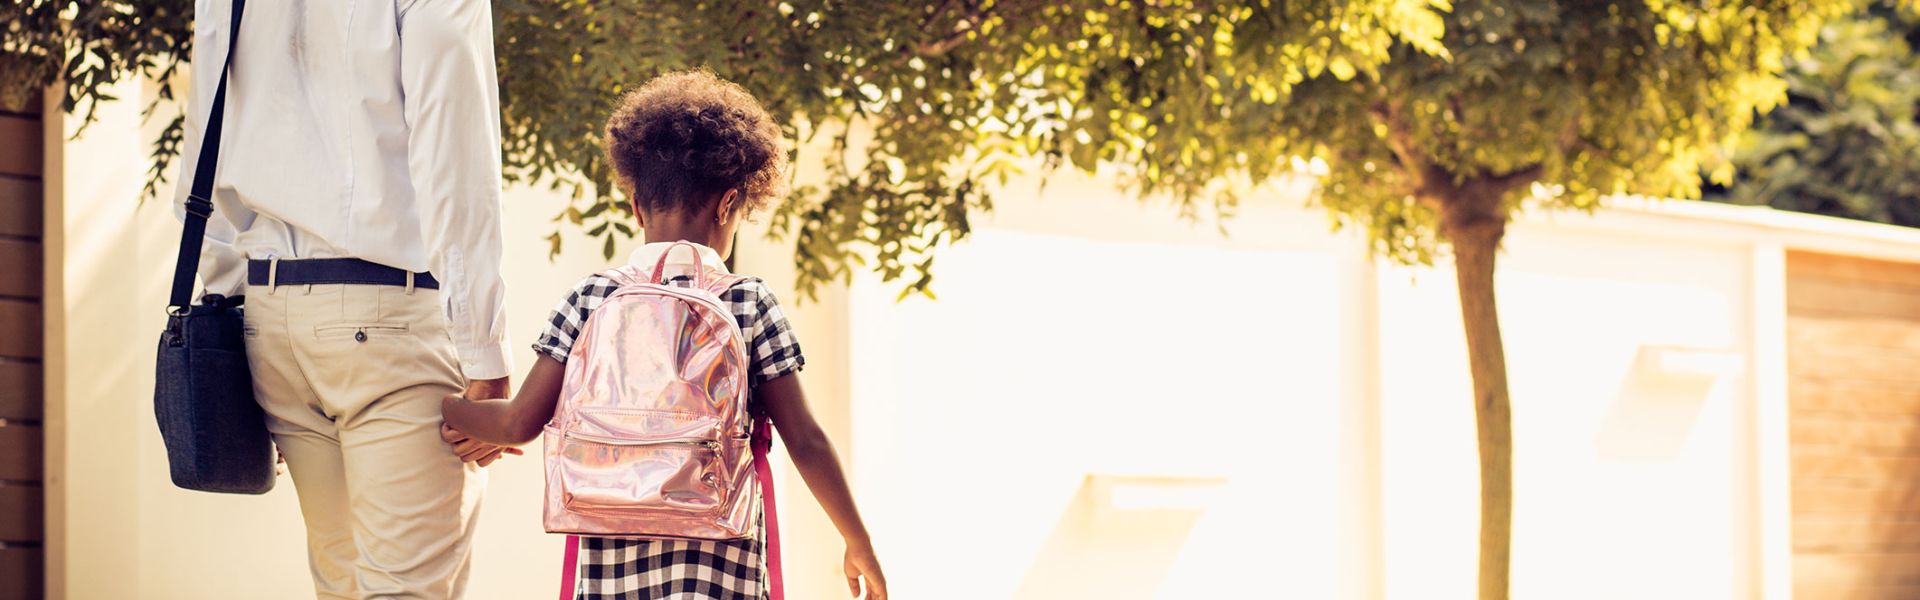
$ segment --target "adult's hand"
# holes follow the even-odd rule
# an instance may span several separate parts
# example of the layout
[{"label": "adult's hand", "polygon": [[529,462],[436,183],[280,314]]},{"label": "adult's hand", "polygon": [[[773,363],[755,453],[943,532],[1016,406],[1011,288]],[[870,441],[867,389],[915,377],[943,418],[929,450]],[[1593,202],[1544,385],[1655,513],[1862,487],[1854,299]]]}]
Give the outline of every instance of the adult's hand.
[{"label": "adult's hand", "polygon": [[501,399],[511,398],[511,389],[509,377],[502,377],[495,379],[470,381],[463,395],[466,399],[478,400]]}]

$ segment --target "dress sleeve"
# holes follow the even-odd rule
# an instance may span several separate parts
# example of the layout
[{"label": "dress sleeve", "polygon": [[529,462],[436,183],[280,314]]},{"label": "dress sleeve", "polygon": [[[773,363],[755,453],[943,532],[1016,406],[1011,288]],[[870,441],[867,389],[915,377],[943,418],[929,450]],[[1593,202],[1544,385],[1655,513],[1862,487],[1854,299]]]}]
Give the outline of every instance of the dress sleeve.
[{"label": "dress sleeve", "polygon": [[764,283],[756,279],[742,283],[729,290],[725,298],[741,321],[741,329],[747,344],[750,361],[750,385],[757,386],[803,369],[805,360],[798,340],[778,301]]},{"label": "dress sleeve", "polygon": [[609,279],[598,274],[583,278],[553,310],[546,321],[544,328],[533,344],[534,350],[563,364],[567,361],[573,345],[583,325],[591,314],[617,286]]}]

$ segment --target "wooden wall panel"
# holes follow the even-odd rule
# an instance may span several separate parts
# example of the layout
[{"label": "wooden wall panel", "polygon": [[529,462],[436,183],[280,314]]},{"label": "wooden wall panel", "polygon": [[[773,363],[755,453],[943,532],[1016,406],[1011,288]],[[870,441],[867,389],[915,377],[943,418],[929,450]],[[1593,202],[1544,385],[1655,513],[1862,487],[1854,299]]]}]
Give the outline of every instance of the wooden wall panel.
[{"label": "wooden wall panel", "polygon": [[0,296],[6,296],[24,298],[41,298],[43,284],[42,277],[42,251],[40,242],[15,239],[0,239]]},{"label": "wooden wall panel", "polygon": [[38,481],[42,479],[43,436],[40,428],[36,426],[10,424],[6,426],[0,426],[0,480],[23,481]]},{"label": "wooden wall panel", "polygon": [[1797,521],[1793,528],[1793,543],[1795,550],[1811,554],[1853,554],[1867,552],[1920,552],[1920,519],[1904,519],[1890,517],[1874,520],[1845,518],[1835,519],[1804,518]]},{"label": "wooden wall panel", "polygon": [[0,582],[8,582],[0,587],[0,600],[38,600],[43,597],[44,592],[41,582],[44,565],[42,549],[36,548],[0,547]]},{"label": "wooden wall panel", "polygon": [[37,302],[5,299],[0,299],[0,358],[29,359],[38,360],[42,354],[42,333],[41,308]]},{"label": "wooden wall panel", "polygon": [[43,423],[42,317],[43,280],[44,188],[42,180],[44,140],[40,102],[29,102],[27,106],[0,106],[0,600],[41,600],[44,596],[44,550]]},{"label": "wooden wall panel", "polygon": [[1920,598],[1920,265],[1796,252],[1788,255],[1788,355],[1795,599],[1804,600]]},{"label": "wooden wall panel", "polygon": [[37,177],[41,175],[43,160],[43,147],[40,121],[36,118],[14,115],[0,114],[0,146],[0,174],[25,177]]},{"label": "wooden wall panel", "polygon": [[43,371],[41,365],[26,363],[0,362],[0,419],[23,420],[39,420],[43,418]]},{"label": "wooden wall panel", "polygon": [[1823,281],[1852,283],[1871,288],[1905,288],[1920,294],[1920,263],[1897,262],[1857,257],[1806,252],[1793,252],[1788,255],[1787,265],[1792,282]]},{"label": "wooden wall panel", "polygon": [[36,485],[0,485],[0,542],[23,542],[40,543],[43,537],[41,523],[44,517],[43,496],[43,487]]},{"label": "wooden wall panel", "polygon": [[4,98],[0,98],[0,112],[8,112],[31,116],[41,115],[43,111],[43,103],[40,98],[35,98],[30,95],[22,103],[17,105],[6,102]]},{"label": "wooden wall panel", "polygon": [[42,236],[44,226],[43,217],[43,184],[40,180],[8,177],[0,177],[0,236],[19,236],[37,238]]}]

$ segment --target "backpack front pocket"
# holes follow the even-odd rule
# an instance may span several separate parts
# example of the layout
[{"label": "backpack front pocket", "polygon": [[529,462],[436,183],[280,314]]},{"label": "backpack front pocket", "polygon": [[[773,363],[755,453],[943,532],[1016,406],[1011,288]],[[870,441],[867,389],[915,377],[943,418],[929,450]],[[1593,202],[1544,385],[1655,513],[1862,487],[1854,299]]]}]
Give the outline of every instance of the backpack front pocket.
[{"label": "backpack front pocket", "polygon": [[727,477],[720,467],[721,443],[709,439],[686,438],[636,440],[567,431],[559,445],[558,467],[563,503],[568,511],[591,513],[701,515],[714,513],[724,508],[728,496]]}]

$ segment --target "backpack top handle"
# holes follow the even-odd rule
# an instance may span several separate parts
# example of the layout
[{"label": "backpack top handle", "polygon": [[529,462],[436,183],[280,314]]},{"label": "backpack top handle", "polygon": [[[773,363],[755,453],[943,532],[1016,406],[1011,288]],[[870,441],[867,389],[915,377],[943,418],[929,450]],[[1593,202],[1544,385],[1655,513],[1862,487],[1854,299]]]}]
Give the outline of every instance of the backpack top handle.
[{"label": "backpack top handle", "polygon": [[695,287],[705,287],[707,283],[707,276],[699,248],[689,241],[677,241],[660,255],[650,275],[649,282],[656,284],[666,283],[662,278],[665,266],[673,251],[685,246],[693,256],[694,271],[693,278]]}]

